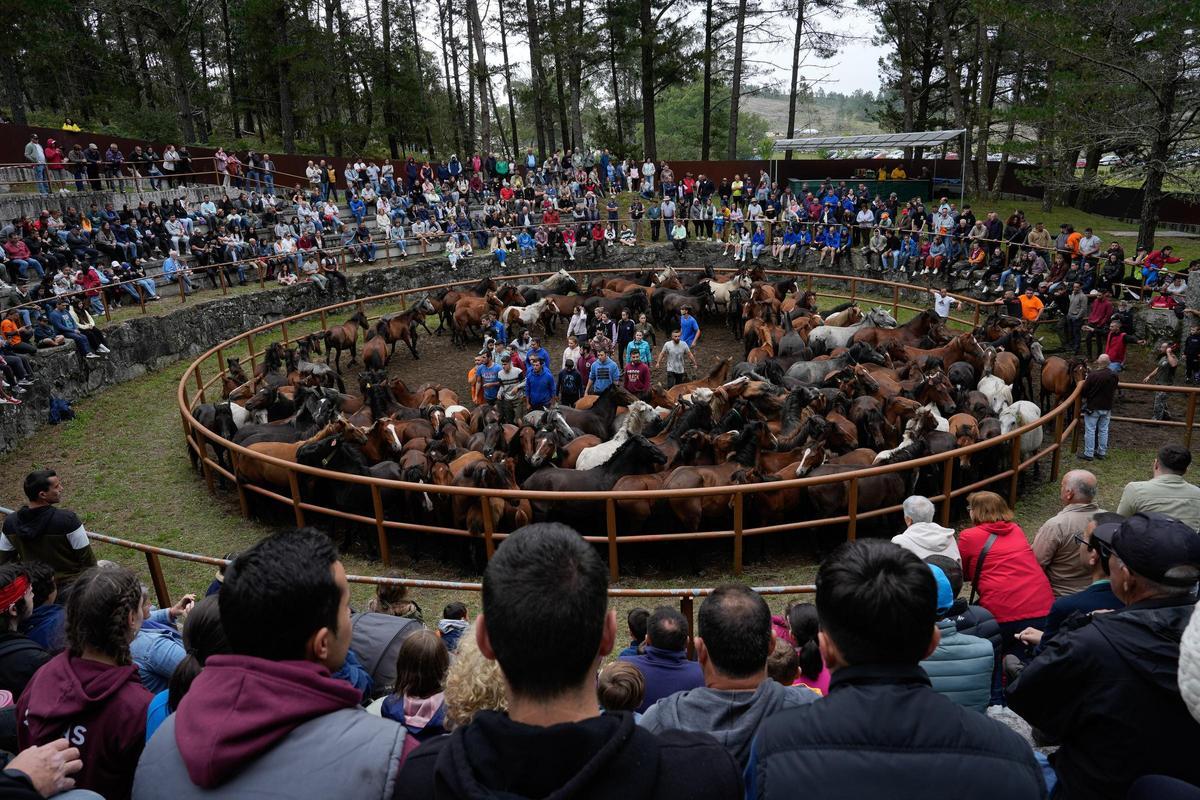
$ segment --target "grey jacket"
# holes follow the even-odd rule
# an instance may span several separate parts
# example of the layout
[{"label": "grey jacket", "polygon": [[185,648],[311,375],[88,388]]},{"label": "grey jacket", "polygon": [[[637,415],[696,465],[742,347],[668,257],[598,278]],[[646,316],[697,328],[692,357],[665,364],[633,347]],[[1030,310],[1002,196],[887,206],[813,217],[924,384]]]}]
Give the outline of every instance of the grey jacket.
[{"label": "grey jacket", "polygon": [[935,691],[961,706],[985,713],[989,703],[995,656],[991,641],[959,632],[953,619],[943,619],[938,622],[941,640],[934,653],[919,665],[926,672]]},{"label": "grey jacket", "polygon": [[776,712],[814,702],[819,696],[804,686],[787,687],[767,678],[754,692],[716,690],[705,687],[676,693],[658,701],[642,715],[639,724],[654,733],[677,730],[708,733],[724,746],[744,770],[748,762],[752,740],[763,720]]},{"label": "grey jacket", "polygon": [[175,734],[175,715],[168,717],[145,747],[136,772],[133,789],[133,800],[188,800],[204,798],[286,797],[291,798],[391,798],[407,729],[393,721],[370,715],[360,708],[351,708],[318,717],[300,725],[270,750],[244,767],[235,777],[215,789],[205,790],[193,784],[180,754]]}]

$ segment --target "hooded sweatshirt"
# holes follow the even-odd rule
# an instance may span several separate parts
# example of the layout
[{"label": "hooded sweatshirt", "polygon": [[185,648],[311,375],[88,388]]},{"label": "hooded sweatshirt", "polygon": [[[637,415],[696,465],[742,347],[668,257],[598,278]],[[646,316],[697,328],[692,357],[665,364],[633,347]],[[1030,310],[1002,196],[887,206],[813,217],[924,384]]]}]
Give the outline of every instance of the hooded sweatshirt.
[{"label": "hooded sweatshirt", "polygon": [[892,542],[917,555],[922,560],[933,555],[943,555],[961,562],[961,558],[954,529],[944,527],[931,521],[912,524],[902,533],[892,538]]},{"label": "hooded sweatshirt", "polygon": [[18,738],[20,748],[43,745],[65,736],[80,751],[83,768],[74,776],[77,788],[94,790],[109,800],[119,800],[130,797],[135,769],[144,744],[146,714],[152,695],[139,683],[135,666],[113,666],[72,656],[64,651],[51,659],[34,676],[17,704]]},{"label": "hooded sweatshirt", "polygon": [[540,727],[516,723],[500,712],[483,711],[468,726],[456,728],[451,735],[426,742],[409,757],[397,779],[396,799],[421,798],[444,800],[451,798],[540,798],[558,800],[681,798],[704,800],[711,798],[742,798],[744,791],[738,770],[727,752],[706,735],[674,731],[655,736],[635,724],[632,713],[616,712],[569,723]]},{"label": "hooded sweatshirt", "polygon": [[0,537],[0,564],[15,559],[23,561],[39,560],[53,567],[60,593],[86,569],[96,564],[84,526],[74,512],[51,505],[35,507],[24,506],[15,513],[6,517],[3,524],[3,533]]},{"label": "hooded sweatshirt", "polygon": [[979,583],[975,588],[979,594],[979,603],[990,611],[1000,623],[1043,618],[1048,614],[1054,599],[1047,577],[1041,568],[1021,528],[1013,522],[996,521],[966,529],[960,534],[959,541],[964,577],[968,581],[973,580],[978,559],[990,535],[995,533],[996,537],[985,559]]},{"label": "hooded sweatshirt", "polygon": [[648,709],[639,721],[641,726],[654,733],[675,730],[707,733],[717,739],[744,770],[749,758],[751,742],[761,722],[778,711],[814,702],[818,696],[807,687],[786,687],[768,677],[753,691],[728,691],[704,687],[675,694],[660,700]]}]

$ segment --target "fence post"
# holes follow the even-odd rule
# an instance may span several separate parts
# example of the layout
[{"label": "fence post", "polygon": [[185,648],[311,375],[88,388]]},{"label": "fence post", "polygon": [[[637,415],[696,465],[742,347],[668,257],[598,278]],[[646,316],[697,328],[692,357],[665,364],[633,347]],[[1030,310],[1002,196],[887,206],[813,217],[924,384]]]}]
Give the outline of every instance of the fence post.
[{"label": "fence post", "polygon": [[145,305],[145,295],[146,293],[143,287],[136,282],[132,285],[136,288],[140,308],[143,315],[147,313]]},{"label": "fence post", "polygon": [[376,484],[372,484],[371,489],[376,528],[379,542],[379,551],[384,568],[390,567],[390,554],[386,529],[384,525],[384,514],[380,487]]},{"label": "fence post", "polygon": [[223,295],[228,295],[228,283],[223,268],[217,267],[216,271],[218,275],[218,279]]},{"label": "fence post", "polygon": [[158,604],[160,608],[169,608],[171,604],[169,589],[157,553],[151,552],[145,552],[148,568]]},{"label": "fence post", "polygon": [[847,541],[856,541],[858,486],[858,482],[857,477],[851,477],[848,493],[848,514]]},{"label": "fence post", "polygon": [[284,345],[290,344],[290,339],[288,329],[288,325],[286,321],[281,322],[281,329],[283,340]]},{"label": "fence post", "polygon": [[489,500],[486,495],[480,495],[479,498],[481,504],[484,527],[485,554],[488,561],[493,557],[495,545],[494,540],[494,523],[491,506]]},{"label": "fence post", "polygon": [[180,274],[176,278],[176,283],[178,288],[181,304],[186,303],[186,297],[184,289],[184,275],[181,269]]},{"label": "fence post", "polygon": [[248,352],[248,357],[250,362],[251,368],[250,378],[252,387],[254,386],[254,378],[256,371],[256,356],[254,348],[253,337],[253,333],[247,333],[245,339]]},{"label": "fence post", "polygon": [[856,299],[857,281],[855,278],[850,278],[850,301],[855,303]]},{"label": "fence post", "polygon": [[298,481],[296,474],[293,470],[288,469],[288,479],[291,492],[296,523],[297,527],[305,527],[306,524],[303,510],[300,505],[301,499]]},{"label": "fence post", "polygon": [[973,327],[978,327],[980,322],[981,316],[981,309],[979,301],[976,300],[974,303],[974,314]]},{"label": "fence post", "polygon": [[892,313],[893,318],[898,318],[899,294],[899,285],[893,284],[893,290]]},{"label": "fence post", "polygon": [[813,291],[813,276],[810,272],[806,277],[806,291]]},{"label": "fence post", "polygon": [[695,659],[694,635],[695,631],[694,616],[694,599],[690,596],[685,596],[680,599],[680,612],[688,622],[688,628],[689,634],[687,642],[687,656],[689,660]]},{"label": "fence post", "polygon": [[1013,472],[1010,481],[1010,487],[1008,500],[1010,508],[1015,508],[1018,500],[1018,490],[1020,475],[1020,469],[1021,455],[1020,444],[1021,436],[1017,435],[1012,438],[1010,451],[1011,465]]},{"label": "fence post", "polygon": [[1055,415],[1054,430],[1054,437],[1056,445],[1052,458],[1051,475],[1051,481],[1057,481],[1059,477],[1061,458],[1062,442],[1064,425],[1063,418],[1065,411],[1061,411]]},{"label": "fence post", "polygon": [[1081,393],[1077,392],[1074,403],[1073,412],[1073,417],[1076,422],[1073,430],[1072,443],[1072,452],[1077,453],[1079,449],[1083,426]]},{"label": "fence post", "polygon": [[744,492],[737,492],[734,496],[733,518],[734,534],[734,559],[733,570],[735,575],[740,576],[743,571],[743,558]]},{"label": "fence post", "polygon": [[608,543],[608,556],[610,571],[610,579],[615,582],[619,579],[619,568],[615,501],[611,498],[607,498],[605,502],[606,516],[606,524]]},{"label": "fence post", "polygon": [[328,330],[327,313],[323,307],[320,311],[320,316],[321,326],[322,330]]},{"label": "fence post", "polygon": [[941,512],[941,524],[949,528],[951,517],[951,506],[953,486],[953,473],[954,459],[950,458],[943,461],[943,473],[942,490],[944,497]]},{"label": "fence post", "polygon": [[194,373],[198,390],[199,402],[202,404],[206,402],[204,385],[201,374],[201,364],[197,362]]},{"label": "fence post", "polygon": [[1197,404],[1197,392],[1192,390],[1189,394],[1186,415],[1186,425],[1184,437],[1184,444],[1186,449],[1190,450],[1192,441],[1193,427],[1195,420]]},{"label": "fence post", "polygon": [[102,288],[100,292],[104,314],[104,316],[107,322],[111,322],[111,314],[107,294]]}]

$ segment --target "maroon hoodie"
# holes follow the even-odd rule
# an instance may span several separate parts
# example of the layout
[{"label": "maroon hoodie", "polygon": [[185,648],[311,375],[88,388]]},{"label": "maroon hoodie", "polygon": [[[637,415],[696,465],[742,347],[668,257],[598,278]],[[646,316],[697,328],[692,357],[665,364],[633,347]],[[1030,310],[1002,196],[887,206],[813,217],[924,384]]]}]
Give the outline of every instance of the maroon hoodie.
[{"label": "maroon hoodie", "polygon": [[332,678],[325,666],[309,661],[273,661],[249,656],[222,655],[210,657],[176,711],[175,732],[177,746],[193,784],[206,789],[217,787],[235,776],[238,771],[281,742],[297,727],[314,718],[358,705],[362,694],[346,681]]},{"label": "maroon hoodie", "polygon": [[80,750],[83,769],[74,776],[77,788],[93,790],[110,800],[130,798],[135,769],[144,745],[147,708],[153,696],[140,684],[135,666],[113,666],[72,656],[64,651],[51,659],[34,676],[17,703],[18,739],[21,749],[45,744],[64,737]]}]

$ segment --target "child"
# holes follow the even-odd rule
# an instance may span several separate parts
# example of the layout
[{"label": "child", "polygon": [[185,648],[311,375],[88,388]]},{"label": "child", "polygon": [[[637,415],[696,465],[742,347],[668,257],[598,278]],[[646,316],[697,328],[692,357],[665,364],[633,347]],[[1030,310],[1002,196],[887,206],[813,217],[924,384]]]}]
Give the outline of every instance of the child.
[{"label": "child", "polygon": [[606,666],[601,672],[597,681],[597,695],[600,706],[607,712],[620,711],[634,711],[641,706],[645,693],[645,680],[638,668],[630,662],[616,661]]},{"label": "child", "polygon": [[467,607],[462,602],[453,602],[444,607],[442,617],[437,626],[437,633],[448,651],[452,653],[456,652],[462,634],[469,624],[467,618],[468,614]]},{"label": "child", "polygon": [[21,623],[21,632],[52,654],[61,651],[65,645],[65,606],[56,603],[58,592],[53,568],[41,561],[28,561],[22,565],[33,589],[33,610],[29,617]]},{"label": "child", "polygon": [[769,678],[784,686],[790,687],[795,685],[800,675],[799,668],[799,660],[794,647],[784,645],[777,640],[777,645],[768,657],[767,666],[767,673]]},{"label": "child", "polygon": [[557,382],[561,404],[573,408],[575,403],[579,398],[582,391],[582,380],[575,364],[575,360],[569,358],[564,361],[564,367],[558,375]]}]

